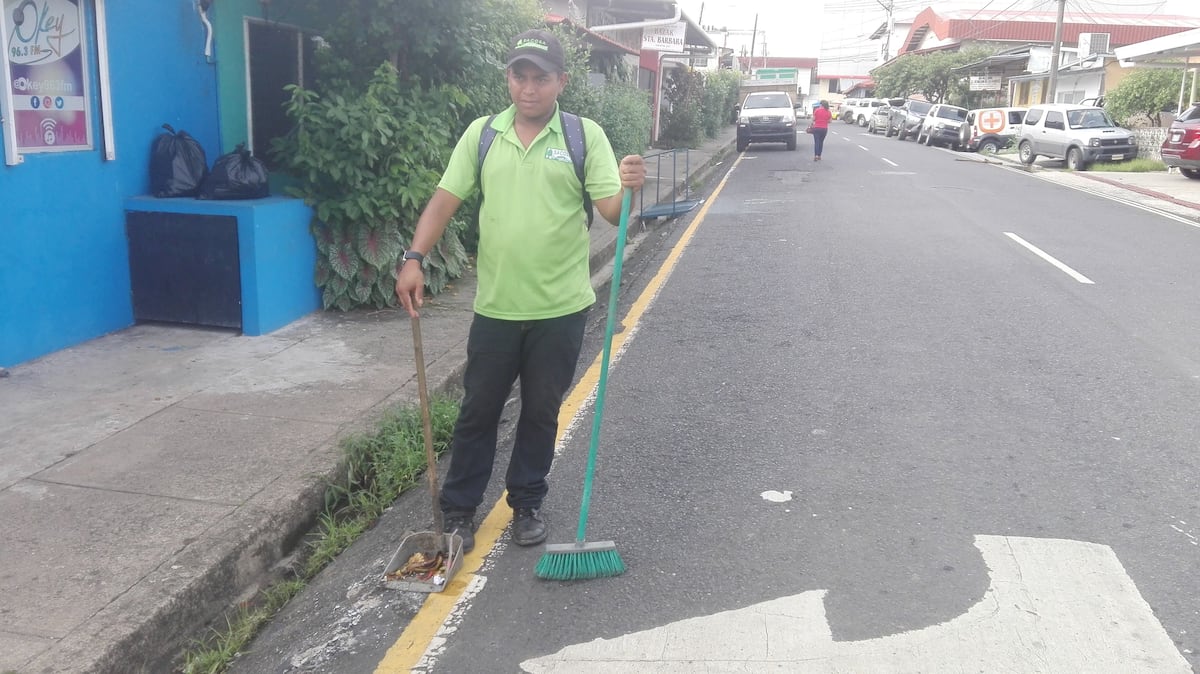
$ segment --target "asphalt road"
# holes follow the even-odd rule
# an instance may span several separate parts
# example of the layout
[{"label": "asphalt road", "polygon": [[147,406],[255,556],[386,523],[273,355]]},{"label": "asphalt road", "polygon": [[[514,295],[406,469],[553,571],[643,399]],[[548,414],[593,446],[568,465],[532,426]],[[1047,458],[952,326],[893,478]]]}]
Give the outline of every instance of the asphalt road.
[{"label": "asphalt road", "polygon": [[[818,165],[805,135],[796,153],[772,145],[750,147],[702,212],[670,225],[628,265],[621,310],[640,313],[610,378],[589,539],[613,539],[629,569],[622,577],[570,583],[540,581],[532,573],[542,550],[508,546],[505,536],[449,619],[425,626],[443,630],[418,669],[437,672],[604,671],[873,671],[1184,672],[1200,663],[1200,505],[1197,495],[1200,380],[1199,228],[948,152],[924,148],[838,124]],[[406,625],[430,622],[418,598],[388,597],[353,615],[287,612],[239,671],[395,671],[415,661],[392,647]],[[547,510],[553,542],[572,541],[590,422],[586,414],[556,463]],[[344,622],[346,638],[317,659],[299,631],[326,632],[331,619]],[[330,582],[328,600],[311,599],[310,607],[353,603],[344,583]],[[636,302],[674,261],[652,304]],[[589,337],[581,372],[599,348],[599,330]]]}]

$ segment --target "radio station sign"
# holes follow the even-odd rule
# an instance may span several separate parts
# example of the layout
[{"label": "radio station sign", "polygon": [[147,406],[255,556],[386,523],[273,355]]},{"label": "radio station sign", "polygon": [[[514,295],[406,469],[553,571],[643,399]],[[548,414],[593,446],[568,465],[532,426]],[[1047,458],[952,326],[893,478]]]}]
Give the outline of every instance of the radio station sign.
[{"label": "radio station sign", "polygon": [[986,75],[978,76],[974,75],[970,77],[969,87],[970,91],[999,91],[1002,87],[1002,75]]},{"label": "radio station sign", "polygon": [[91,111],[86,53],[88,49],[86,24],[80,0],[3,0],[3,14],[4,46],[3,61],[12,109],[18,151],[24,153],[92,150]]},{"label": "radio station sign", "polygon": [[663,52],[682,52],[685,45],[686,30],[687,24],[681,21],[668,25],[643,27],[642,49]]}]

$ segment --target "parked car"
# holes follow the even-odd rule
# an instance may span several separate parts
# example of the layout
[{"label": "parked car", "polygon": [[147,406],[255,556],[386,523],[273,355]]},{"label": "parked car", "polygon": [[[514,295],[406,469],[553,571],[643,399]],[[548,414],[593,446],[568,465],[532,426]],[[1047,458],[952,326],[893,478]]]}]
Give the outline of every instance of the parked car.
[{"label": "parked car", "polygon": [[887,104],[886,99],[868,98],[863,99],[858,99],[855,105],[850,108],[845,114],[848,122],[854,123],[861,127],[866,127],[871,117],[877,109]]},{"label": "parked car", "polygon": [[1098,107],[1073,104],[1045,104],[1031,106],[1026,114],[1018,143],[1020,162],[1031,164],[1040,156],[1055,159],[1065,159],[1068,169],[1085,171],[1089,165],[1097,161],[1116,162],[1134,158],[1137,154],[1137,146],[1133,134],[1128,130],[1117,126],[1105,110]]},{"label": "parked car", "polygon": [[785,142],[788,150],[795,150],[797,145],[796,134],[796,112],[792,99],[789,94],[782,92],[755,92],[747,95],[740,108],[737,124],[737,136],[736,145],[738,153],[744,151],[751,142]]},{"label": "parked car", "polygon": [[924,143],[931,147],[938,143],[944,143],[955,148],[959,146],[959,137],[968,112],[965,108],[947,104],[937,104],[932,106],[923,121],[916,138],[917,143]]},{"label": "parked car", "polygon": [[926,101],[909,99],[899,106],[892,108],[886,136],[896,135],[899,140],[904,140],[911,135],[915,137],[928,111],[932,108],[932,104]]},{"label": "parked car", "polygon": [[1184,176],[1193,179],[1200,179],[1200,103],[1193,103],[1191,107],[1178,117],[1169,128],[1168,135],[1161,147],[1161,155],[1165,164],[1170,167],[1177,167]]},{"label": "parked car", "polygon": [[873,134],[877,132],[882,132],[887,133],[893,108],[904,105],[904,99],[888,99],[879,106],[874,108],[868,119],[866,126],[868,132]]},{"label": "parked car", "polygon": [[857,109],[860,105],[861,99],[857,98],[847,98],[842,101],[837,110],[836,118],[847,123],[853,123]]},{"label": "parked car", "polygon": [[1008,107],[1004,108],[988,108],[969,111],[960,133],[959,143],[962,148],[969,151],[977,151],[982,154],[992,154],[1015,143],[1021,128],[1027,108],[1021,107]]}]

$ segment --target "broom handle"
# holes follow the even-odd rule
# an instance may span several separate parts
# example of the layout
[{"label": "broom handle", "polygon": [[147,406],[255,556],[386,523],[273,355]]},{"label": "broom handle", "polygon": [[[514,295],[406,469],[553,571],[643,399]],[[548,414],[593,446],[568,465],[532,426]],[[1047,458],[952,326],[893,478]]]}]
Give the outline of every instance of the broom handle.
[{"label": "broom handle", "polygon": [[623,197],[619,222],[612,278],[611,282],[601,366],[596,398],[588,458],[582,497],[577,537],[577,543],[581,544],[585,541],[585,537],[593,480],[597,457],[601,424],[605,398],[612,343],[615,327],[618,299],[629,216],[630,216],[632,191],[626,187]]},{"label": "broom handle", "polygon": [[424,445],[427,464],[426,468],[431,498],[435,533],[441,534],[443,529],[443,515],[440,507],[437,477],[437,460],[433,445],[433,436],[431,414],[431,403],[428,395],[425,363],[419,318],[414,316],[411,320],[418,384],[418,388],[423,428]]}]

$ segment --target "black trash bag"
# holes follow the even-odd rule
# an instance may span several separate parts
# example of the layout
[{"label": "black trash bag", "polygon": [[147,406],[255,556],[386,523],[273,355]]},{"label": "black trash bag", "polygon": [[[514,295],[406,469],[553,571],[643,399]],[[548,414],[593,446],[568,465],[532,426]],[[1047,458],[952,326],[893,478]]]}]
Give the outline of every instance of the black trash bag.
[{"label": "black trash bag", "polygon": [[168,132],[159,135],[153,142],[150,165],[151,193],[159,198],[196,196],[201,185],[208,174],[206,155],[201,145],[185,131],[176,132],[170,125],[164,124],[163,128]]},{"label": "black trash bag", "polygon": [[244,144],[239,144],[233,152],[221,156],[215,162],[212,171],[201,186],[198,198],[203,199],[231,200],[263,198],[269,196],[268,172],[263,162],[255,157],[246,149]]}]

